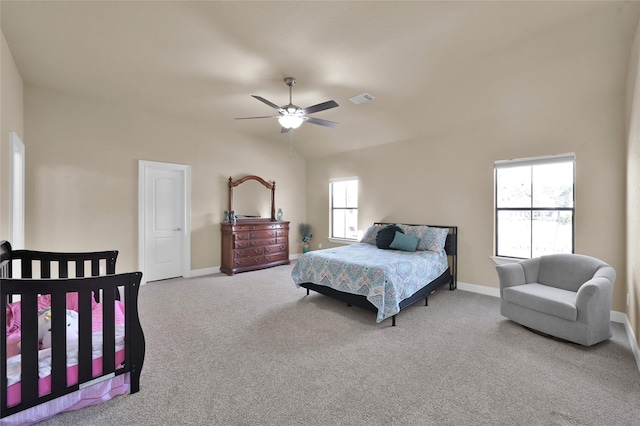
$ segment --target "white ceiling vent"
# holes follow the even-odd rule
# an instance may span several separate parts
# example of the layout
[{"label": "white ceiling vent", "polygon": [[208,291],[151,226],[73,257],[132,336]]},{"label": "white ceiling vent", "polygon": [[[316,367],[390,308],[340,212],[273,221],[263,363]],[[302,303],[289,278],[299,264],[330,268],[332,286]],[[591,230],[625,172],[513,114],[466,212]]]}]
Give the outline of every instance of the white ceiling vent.
[{"label": "white ceiling vent", "polygon": [[366,102],[373,100],[375,97],[367,93],[364,93],[351,98],[350,99],[351,102],[357,105]]}]

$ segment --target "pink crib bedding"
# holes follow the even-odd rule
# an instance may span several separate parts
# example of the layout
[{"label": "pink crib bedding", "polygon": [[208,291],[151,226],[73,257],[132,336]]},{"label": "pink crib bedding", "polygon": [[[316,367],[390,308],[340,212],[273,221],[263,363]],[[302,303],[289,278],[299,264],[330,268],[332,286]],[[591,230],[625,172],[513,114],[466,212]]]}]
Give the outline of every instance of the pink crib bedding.
[{"label": "pink crib bedding", "polygon": [[90,386],[19,412],[10,416],[0,419],[0,426],[26,426],[46,419],[63,412],[76,410],[107,401],[117,396],[127,393],[130,389],[130,373],[125,373],[104,381],[94,384]]},{"label": "pink crib bedding", "polygon": [[[19,346],[20,338],[20,331],[21,305],[19,301],[6,306],[7,318],[7,374],[8,384],[7,391],[8,407],[19,404],[21,399],[21,389],[20,378],[21,368],[20,363],[21,359]],[[102,372],[102,305],[92,300],[92,329],[93,333],[92,340],[92,372],[94,377],[100,376]],[[51,349],[40,349],[39,354],[39,397],[51,393]],[[115,300],[116,346],[116,366],[122,366],[125,358],[124,343],[124,303]],[[70,386],[78,383],[77,347],[67,348],[67,384]],[[67,309],[78,311],[77,293],[68,293],[67,298]],[[50,295],[41,295],[38,300],[38,309],[45,309],[51,305]],[[123,383],[118,382],[118,386],[122,387]]]}]

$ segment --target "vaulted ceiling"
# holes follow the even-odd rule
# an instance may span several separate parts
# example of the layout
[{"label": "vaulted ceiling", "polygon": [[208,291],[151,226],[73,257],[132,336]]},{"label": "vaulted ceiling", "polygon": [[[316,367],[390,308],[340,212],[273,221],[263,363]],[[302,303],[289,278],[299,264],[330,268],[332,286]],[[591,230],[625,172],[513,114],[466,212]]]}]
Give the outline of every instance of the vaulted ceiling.
[{"label": "vaulted ceiling", "polygon": [[[276,120],[233,120],[237,117],[270,115],[274,110],[250,97],[257,94],[279,105],[288,104],[288,89],[282,78],[293,75],[298,80],[293,93],[293,103],[303,107],[334,99],[341,107],[314,114],[318,118],[340,122],[339,128],[331,129],[306,123],[294,133],[296,147],[308,158],[381,144],[420,139],[427,143],[459,126],[470,127],[489,119],[522,120],[527,108],[546,108],[549,101],[537,98],[539,90],[559,87],[560,98],[623,94],[630,49],[640,11],[639,2],[354,2],[346,1],[262,2],[50,1],[0,1],[1,28],[26,86],[41,86],[117,104],[129,104],[161,113],[233,128],[236,132],[257,138],[289,143]],[[357,106],[348,99],[365,92],[375,96],[375,100]]]}]

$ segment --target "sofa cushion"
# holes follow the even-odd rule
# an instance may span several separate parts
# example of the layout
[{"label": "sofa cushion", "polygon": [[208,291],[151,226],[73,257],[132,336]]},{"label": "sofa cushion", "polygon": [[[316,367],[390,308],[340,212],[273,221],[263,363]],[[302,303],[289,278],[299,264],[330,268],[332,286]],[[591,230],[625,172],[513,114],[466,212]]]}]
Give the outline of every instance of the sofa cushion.
[{"label": "sofa cushion", "polygon": [[577,293],[536,283],[527,284],[507,287],[503,288],[503,299],[511,303],[568,320],[573,321],[577,320],[577,309],[575,304]]},{"label": "sofa cushion", "polygon": [[539,271],[535,280],[530,282],[534,282],[570,291],[578,291],[581,285],[593,278],[596,272],[601,268],[608,265],[601,260],[587,256],[576,254],[555,254],[540,257]]}]

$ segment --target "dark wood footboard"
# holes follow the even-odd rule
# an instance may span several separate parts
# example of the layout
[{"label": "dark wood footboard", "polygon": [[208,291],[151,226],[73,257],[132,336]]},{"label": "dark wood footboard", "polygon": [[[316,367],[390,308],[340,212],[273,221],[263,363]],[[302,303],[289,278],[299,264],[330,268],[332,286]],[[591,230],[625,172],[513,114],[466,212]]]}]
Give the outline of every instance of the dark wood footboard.
[{"label": "dark wood footboard", "polygon": [[[142,272],[114,274],[118,251],[108,251],[85,253],[60,253],[24,250],[12,250],[9,242],[3,241],[0,245],[0,296],[6,304],[20,299],[21,325],[21,353],[20,403],[9,408],[7,394],[7,336],[4,332],[0,338],[0,419],[122,374],[130,373],[131,393],[139,392],[141,374],[145,355],[145,340],[138,313],[138,295]],[[38,317],[38,298],[43,295],[51,295],[51,392],[39,397],[38,359],[39,355]],[[67,382],[65,312],[67,308],[67,296],[71,293],[77,293],[78,319],[78,383],[69,386]],[[102,304],[102,374],[93,376],[92,338],[92,310],[94,301]],[[122,298],[124,305],[124,363],[116,365],[116,345],[115,302]],[[0,310],[0,327],[7,327],[7,310]],[[18,263],[21,278],[11,278],[15,274]]]},{"label": "dark wood footboard", "polygon": [[[21,350],[21,404],[7,408],[7,393],[3,391],[0,400],[1,417],[5,417],[78,390],[85,386],[129,372],[131,373],[131,392],[138,392],[140,374],[144,360],[145,342],[137,310],[137,298],[142,273],[137,272],[96,277],[61,279],[0,279],[0,296],[5,300],[11,295],[20,297],[22,317]],[[39,351],[38,332],[38,295],[51,294],[52,333],[51,393],[39,397],[38,356]],[[78,293],[78,384],[67,386],[65,309],[68,293]],[[92,370],[92,298],[94,294],[101,294],[103,318],[103,341],[102,374],[94,376]],[[125,322],[125,361],[123,367],[116,365],[115,327],[115,302],[119,287],[124,288]],[[7,389],[7,363],[4,355],[0,367],[0,389]],[[6,355],[6,333],[0,337],[0,350]],[[0,322],[6,327],[6,310],[0,310]]]}]

